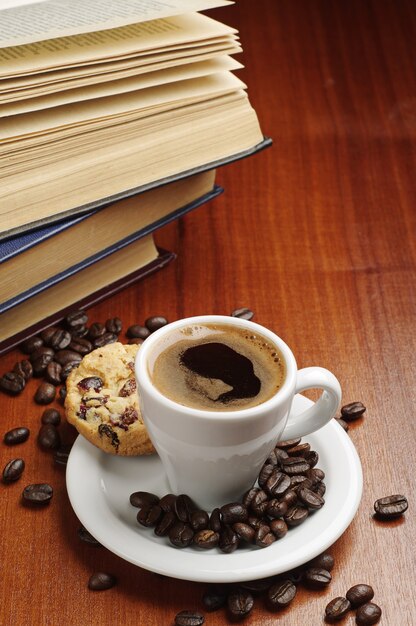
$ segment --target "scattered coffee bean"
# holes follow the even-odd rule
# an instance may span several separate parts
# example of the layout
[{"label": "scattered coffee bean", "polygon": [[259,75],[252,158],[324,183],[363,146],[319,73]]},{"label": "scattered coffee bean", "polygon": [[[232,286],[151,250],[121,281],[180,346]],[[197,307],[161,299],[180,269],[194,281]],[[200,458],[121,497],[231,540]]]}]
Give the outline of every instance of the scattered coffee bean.
[{"label": "scattered coffee bean", "polygon": [[149,329],[143,326],[137,325],[132,325],[127,329],[126,334],[126,336],[131,339],[146,339],[151,333]]},{"label": "scattered coffee bean", "polygon": [[261,524],[255,532],[254,542],[258,547],[264,548],[269,546],[276,541],[276,538],[267,524]]},{"label": "scattered coffee bean", "polygon": [[330,572],[324,569],[318,568],[310,568],[305,571],[303,579],[304,583],[309,587],[313,589],[322,589],[328,586],[332,579]]},{"label": "scattered coffee bean", "polygon": [[8,462],[4,468],[2,477],[4,483],[10,483],[14,482],[20,478],[25,468],[25,464],[24,460],[20,458],[16,458]]},{"label": "scattered coffee bean", "polygon": [[196,532],[193,538],[194,543],[200,548],[205,549],[211,549],[217,546],[219,542],[219,534],[211,529],[204,529]]},{"label": "scattered coffee bean", "polygon": [[[33,375],[37,377],[43,376],[46,370],[48,365],[53,359],[54,355],[45,350],[52,350],[46,347],[39,349],[45,351],[37,357],[33,359],[32,363],[33,371]],[[36,353],[33,353],[29,356],[31,357],[39,351],[36,351]]]},{"label": "scattered coffee bean", "polygon": [[59,328],[54,331],[48,342],[44,342],[55,350],[61,350],[66,348],[70,344],[72,339],[71,334],[67,331]]},{"label": "scattered coffee bean", "polygon": [[54,462],[58,465],[66,467],[70,452],[72,448],[72,444],[64,444],[54,451],[53,456]]},{"label": "scattered coffee bean", "polygon": [[58,410],[51,408],[47,409],[45,409],[42,414],[41,419],[42,424],[51,424],[55,426],[59,425],[61,421],[61,416]]},{"label": "scattered coffee bean", "polygon": [[75,360],[67,363],[63,366],[62,365],[61,376],[62,382],[66,381],[66,380],[73,369],[76,369],[79,365],[79,361]]},{"label": "scattered coffee bean", "polygon": [[147,505],[142,507],[139,511],[137,515],[137,521],[142,525],[146,527],[153,527],[157,525],[163,514],[162,509],[156,504],[152,505]]},{"label": "scattered coffee bean", "polygon": [[51,403],[54,399],[56,394],[56,390],[55,386],[47,382],[42,382],[39,386],[35,394],[34,399],[37,404],[45,405]]},{"label": "scattered coffee bean", "polygon": [[43,341],[41,337],[39,336],[32,336],[26,340],[20,345],[21,349],[24,354],[30,354],[36,350],[43,346]]},{"label": "scattered coffee bean", "polygon": [[190,545],[192,541],[194,533],[191,527],[187,524],[181,521],[177,521],[169,531],[169,539],[173,545],[177,547],[182,548],[186,547]]},{"label": "scattered coffee bean", "polygon": [[45,450],[55,450],[60,447],[60,437],[59,432],[56,427],[52,424],[42,424],[38,434],[37,441],[41,448]]},{"label": "scattered coffee bean", "polygon": [[210,612],[218,610],[223,607],[224,607],[227,601],[227,595],[224,589],[216,585],[212,585],[204,594],[202,600],[205,609]]},{"label": "scattered coffee bean", "polygon": [[374,508],[377,518],[381,520],[388,520],[396,518],[402,515],[408,508],[408,501],[404,495],[397,494],[378,499],[374,504]]},{"label": "scattered coffee bean", "polygon": [[109,333],[113,333],[117,335],[121,333],[122,327],[122,322],[120,318],[116,317],[108,319],[107,320],[105,324],[106,329]]},{"label": "scattered coffee bean", "polygon": [[115,576],[111,574],[102,572],[97,572],[92,574],[88,582],[88,588],[93,591],[100,591],[107,590],[115,586],[117,581]]},{"label": "scattered coffee bean", "polygon": [[335,421],[343,428],[345,432],[348,432],[349,428],[349,426],[347,422],[344,419],[340,418],[334,418]]},{"label": "scattered coffee bean", "polygon": [[312,450],[308,451],[304,455],[305,460],[307,461],[310,467],[311,468],[315,467],[317,464],[319,460],[319,455],[316,451]]},{"label": "scattered coffee bean", "polygon": [[203,615],[196,611],[184,610],[180,612],[175,616],[175,626],[201,626],[205,623],[205,619]]},{"label": "scattered coffee bean", "polygon": [[239,522],[245,522],[248,518],[248,513],[246,508],[243,504],[238,502],[236,502],[223,505],[220,509],[222,522],[225,524],[233,524]]},{"label": "scattered coffee bean", "polygon": [[193,530],[196,531],[207,529],[209,525],[209,516],[207,512],[202,510],[196,510],[192,511],[189,517],[189,522]]},{"label": "scattered coffee bean", "polygon": [[166,495],[162,497],[158,503],[164,512],[169,512],[174,511],[174,504],[176,500],[177,496],[173,494],[166,494]]},{"label": "scattered coffee bean", "polygon": [[153,332],[164,326],[168,324],[168,320],[165,317],[161,316],[154,316],[147,318],[145,321],[145,325],[150,332]]},{"label": "scattered coffee bean", "polygon": [[326,620],[331,622],[340,620],[350,611],[351,605],[348,599],[344,597],[336,597],[328,603],[325,609],[325,616]]},{"label": "scattered coffee bean", "polygon": [[282,459],[281,463],[283,471],[290,476],[298,475],[303,474],[310,469],[309,465],[306,460],[302,457],[289,457],[286,459]]},{"label": "scattered coffee bean", "polygon": [[294,447],[300,444],[301,440],[301,438],[294,438],[294,439],[283,441],[279,441],[276,445],[275,447],[281,449],[286,450]]},{"label": "scattered coffee bean", "polygon": [[323,497],[325,494],[326,490],[326,486],[323,482],[319,482],[319,483],[313,486],[312,489],[316,493],[320,496]]},{"label": "scattered coffee bean", "polygon": [[52,498],[53,494],[53,488],[49,484],[45,483],[38,484],[33,484],[27,485],[23,491],[22,495],[23,503],[27,505],[42,506],[48,504]]},{"label": "scattered coffee bean", "polygon": [[221,523],[221,516],[220,509],[218,508],[214,508],[210,516],[209,527],[216,532],[220,532],[221,528],[222,528]]},{"label": "scattered coffee bean", "polygon": [[25,359],[25,360],[20,361],[15,364],[13,370],[13,372],[24,378],[25,382],[27,382],[33,375],[33,368],[31,363],[29,360]]},{"label": "scattered coffee bean", "polygon": [[374,596],[374,592],[373,588],[369,585],[365,584],[357,584],[352,587],[347,591],[346,596],[352,607],[356,608],[371,601]]},{"label": "scattered coffee bean", "polygon": [[57,362],[63,367],[68,363],[76,362],[80,363],[82,359],[81,355],[77,352],[73,350],[67,349],[57,351],[53,359]]},{"label": "scattered coffee bean", "polygon": [[274,497],[278,497],[284,493],[290,486],[291,482],[289,476],[278,469],[274,469],[272,473],[268,479],[265,486],[267,493]]},{"label": "scattered coffee bean", "polygon": [[102,336],[106,333],[106,329],[104,325],[98,322],[95,322],[89,327],[88,334],[89,339],[94,342],[97,339]]},{"label": "scattered coffee bean", "polygon": [[107,332],[93,341],[94,348],[98,348],[117,342],[118,338],[118,337],[115,333]]},{"label": "scattered coffee bean", "polygon": [[80,540],[92,546],[97,547],[102,547],[102,544],[97,541],[89,532],[89,531],[82,526],[78,529],[77,533]]},{"label": "scattered coffee bean", "polygon": [[305,457],[308,452],[309,452],[311,448],[309,443],[301,443],[297,445],[287,449],[286,451],[288,455],[288,456],[301,457]]},{"label": "scattered coffee bean", "polygon": [[7,372],[2,376],[0,378],[0,389],[11,396],[15,396],[22,392],[25,387],[26,382],[23,376],[15,372]]},{"label": "scattered coffee bean", "polygon": [[274,471],[275,470],[275,466],[273,464],[267,463],[262,466],[262,467],[258,477],[258,483],[261,488],[264,488],[269,478]]},{"label": "scattered coffee bean", "polygon": [[151,506],[155,504],[159,504],[159,497],[152,493],[141,491],[131,493],[130,498],[130,504],[135,507],[140,508],[146,506]]},{"label": "scattered coffee bean", "polygon": [[296,586],[289,580],[283,580],[285,581],[278,582],[270,587],[267,594],[267,599],[269,607],[273,609],[279,609],[287,607],[291,603],[295,597],[296,593]]},{"label": "scattered coffee bean", "polygon": [[65,321],[67,327],[71,330],[76,329],[82,327],[86,325],[88,321],[88,315],[83,311],[72,311],[66,316]]},{"label": "scattered coffee bean", "polygon": [[62,383],[62,366],[58,363],[52,360],[47,366],[45,374],[46,381],[56,386]]},{"label": "scattered coffee bean", "polygon": [[279,501],[278,499],[273,499],[268,502],[266,512],[267,516],[272,519],[275,519],[283,517],[287,513],[288,507],[287,503],[283,501]]},{"label": "scattered coffee bean", "polygon": [[249,614],[253,608],[254,604],[254,599],[251,593],[247,589],[239,588],[230,593],[227,599],[227,606],[231,617],[240,619],[243,618]]},{"label": "scattered coffee bean", "polygon": [[301,485],[298,490],[298,498],[300,502],[309,508],[314,510],[322,508],[325,502],[323,498],[317,493],[316,493],[310,489],[305,488]]},{"label": "scattered coffee bean", "polygon": [[30,430],[25,427],[18,427],[12,429],[5,433],[3,440],[6,445],[14,445],[19,444],[25,442],[28,438],[30,434]]},{"label": "scattered coffee bean", "polygon": [[221,552],[228,554],[234,552],[237,548],[240,542],[239,536],[234,530],[234,529],[226,525],[219,533],[219,540],[218,545]]},{"label": "scattered coffee bean", "polygon": [[357,610],[356,617],[356,623],[360,626],[370,626],[377,623],[380,619],[382,614],[381,608],[377,605],[373,603],[368,603],[363,605]]},{"label": "scattered coffee bean", "polygon": [[188,522],[193,511],[197,509],[196,505],[193,502],[190,497],[185,494],[180,494],[176,499],[174,503],[174,511],[179,520],[183,522]]},{"label": "scattered coffee bean", "polygon": [[66,389],[66,387],[61,387],[59,390],[58,394],[58,398],[61,404],[63,404],[65,400],[67,392]]},{"label": "scattered coffee bean", "polygon": [[254,487],[245,492],[242,498],[242,502],[246,508],[250,507],[251,503],[256,495],[260,490],[259,488],[255,487]]},{"label": "scattered coffee bean", "polygon": [[360,402],[352,402],[341,407],[341,418],[348,422],[356,420],[362,416],[366,410],[366,407]]},{"label": "scattered coffee bean", "polygon": [[45,345],[52,347],[51,344],[51,340],[54,334],[58,329],[54,326],[50,326],[52,327],[47,328],[42,331],[41,331],[40,335]]},{"label": "scattered coffee bean", "polygon": [[335,561],[332,555],[328,553],[323,553],[311,560],[308,564],[308,568],[317,568],[324,569],[330,571],[333,569]]},{"label": "scattered coffee bean", "polygon": [[288,507],[290,507],[297,502],[297,493],[293,489],[289,489],[282,497],[281,500],[282,502],[286,502]]},{"label": "scattered coffee bean", "polygon": [[247,543],[254,543],[256,531],[250,524],[241,522],[233,524],[232,529],[238,536],[241,540]]},{"label": "scattered coffee bean", "polygon": [[84,338],[87,336],[89,330],[87,326],[80,326],[75,329],[71,329],[71,335],[73,340],[77,339]]},{"label": "scattered coffee bean", "polygon": [[292,505],[287,511],[284,517],[284,520],[288,526],[292,527],[297,526],[304,522],[307,518],[309,514],[308,509],[302,506],[298,505]]},{"label": "scattered coffee bean", "polygon": [[249,309],[245,307],[241,307],[243,308],[236,309],[232,311],[231,316],[234,317],[241,319],[250,320],[254,317],[254,312]]},{"label": "scattered coffee bean", "polygon": [[155,535],[160,537],[167,536],[170,530],[173,526],[176,523],[177,519],[175,515],[172,511],[167,511],[169,512],[164,512],[162,516],[156,526],[154,530]]},{"label": "scattered coffee bean", "polygon": [[36,361],[37,361],[43,357],[50,357],[48,363],[53,358],[55,353],[53,349],[49,347],[43,345],[31,353],[30,354],[29,359],[33,366],[35,365]]},{"label": "scattered coffee bean", "polygon": [[270,523],[270,528],[272,532],[277,539],[279,539],[283,538],[286,534],[288,530],[288,526],[284,520],[280,519],[273,519]]},{"label": "scattered coffee bean", "polygon": [[82,355],[88,354],[93,348],[92,343],[88,339],[80,337],[73,337],[68,347],[69,350],[74,351]]}]

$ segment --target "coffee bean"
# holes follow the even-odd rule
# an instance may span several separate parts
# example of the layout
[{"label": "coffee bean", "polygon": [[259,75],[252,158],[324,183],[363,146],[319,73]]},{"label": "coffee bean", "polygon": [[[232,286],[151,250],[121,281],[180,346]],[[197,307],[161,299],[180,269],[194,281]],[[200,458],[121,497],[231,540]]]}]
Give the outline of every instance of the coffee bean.
[{"label": "coffee bean", "polygon": [[77,533],[80,540],[92,546],[97,547],[102,547],[102,544],[97,541],[89,532],[89,531],[82,526],[78,529]]},{"label": "coffee bean", "polygon": [[137,338],[140,339],[145,339],[151,334],[149,329],[143,326],[137,325],[132,325],[127,329],[126,334],[126,336],[131,339]]},{"label": "coffee bean", "polygon": [[288,510],[284,517],[284,520],[288,526],[292,527],[297,526],[304,522],[308,516],[308,509],[302,506],[296,505],[292,505]]},{"label": "coffee bean", "polygon": [[374,508],[376,515],[376,517],[382,520],[388,520],[396,518],[402,515],[408,508],[408,501],[404,495],[397,494],[395,495],[388,496],[378,499],[374,504]]},{"label": "coffee bean", "polygon": [[301,486],[298,490],[298,498],[300,501],[302,503],[310,509],[316,510],[322,508],[325,502],[323,498],[316,493],[309,489],[305,488]]},{"label": "coffee bean", "polygon": [[2,477],[4,483],[10,483],[15,481],[19,479],[23,472],[25,467],[25,463],[23,459],[17,458],[8,462],[4,468]]},{"label": "coffee bean", "polygon": [[68,377],[72,370],[77,368],[79,366],[79,362],[78,360],[74,360],[74,361],[67,362],[63,367],[62,365],[61,376],[62,382],[67,380]]},{"label": "coffee bean", "polygon": [[162,497],[158,503],[164,512],[167,512],[174,511],[174,504],[176,500],[177,496],[173,494],[166,494],[166,495]]},{"label": "coffee bean", "polygon": [[75,329],[71,329],[71,335],[73,340],[78,339],[85,338],[87,335],[89,330],[87,326],[80,326]]},{"label": "coffee bean", "polygon": [[298,445],[301,443],[301,438],[296,438],[288,440],[277,442],[276,447],[280,449],[286,450]]},{"label": "coffee bean", "polygon": [[61,375],[62,371],[62,366],[58,363],[52,360],[47,366],[45,374],[45,377],[48,382],[56,386],[58,386],[62,381]]},{"label": "coffee bean", "polygon": [[242,498],[242,502],[246,508],[249,508],[255,496],[260,490],[259,488],[255,487],[252,488],[245,492]]},{"label": "coffee bean", "polygon": [[357,419],[363,415],[367,408],[360,402],[352,402],[341,407],[341,414],[342,418],[346,421],[353,421]]},{"label": "coffee bean", "polygon": [[216,585],[211,585],[208,590],[204,594],[202,600],[204,607],[207,611],[215,611],[225,606],[227,599],[227,595],[225,589],[220,587]]},{"label": "coffee bean", "polygon": [[348,432],[349,428],[349,426],[347,422],[344,419],[340,418],[332,418],[345,430],[343,431]]},{"label": "coffee bean", "polygon": [[280,501],[276,499],[271,499],[268,503],[266,511],[267,516],[273,519],[281,518],[287,513],[288,507],[287,503],[283,501]]},{"label": "coffee bean", "polygon": [[71,341],[68,346],[68,349],[83,355],[87,354],[92,351],[93,347],[91,342],[85,338],[81,338],[73,337]]},{"label": "coffee bean", "polygon": [[330,572],[324,569],[320,568],[310,568],[305,571],[303,579],[304,583],[309,587],[313,589],[322,589],[329,585],[332,579]]},{"label": "coffee bean", "polygon": [[40,334],[40,335],[45,345],[51,347],[50,343],[52,338],[54,334],[58,329],[57,327],[53,326],[42,330]]},{"label": "coffee bean", "polygon": [[332,570],[334,566],[334,559],[332,555],[328,553],[323,553],[311,560],[308,564],[308,568],[317,568],[324,569],[328,571]]},{"label": "coffee bean", "polygon": [[30,354],[36,350],[43,346],[43,341],[41,337],[39,336],[32,336],[23,342],[20,347],[23,353],[26,354]]},{"label": "coffee bean", "polygon": [[55,386],[50,383],[44,382],[39,385],[39,386],[35,394],[34,399],[37,404],[45,405],[50,403],[54,400],[56,392]]},{"label": "coffee bean", "polygon": [[61,416],[58,410],[51,408],[47,409],[45,409],[42,414],[41,419],[42,424],[51,424],[55,426],[59,425],[61,421]]},{"label": "coffee bean", "polygon": [[92,574],[88,582],[88,588],[93,591],[100,591],[107,590],[113,587],[117,582],[116,577],[111,574],[103,572],[97,572]]},{"label": "coffee bean", "polygon": [[272,464],[264,464],[261,469],[258,478],[258,483],[261,488],[264,488],[266,484],[268,479],[274,471],[276,467]]},{"label": "coffee bean", "polygon": [[288,527],[285,521],[281,519],[274,519],[270,521],[270,529],[277,539],[279,539],[283,538],[286,534],[288,530]]},{"label": "coffee bean", "polygon": [[241,319],[250,320],[254,317],[254,312],[249,309],[245,307],[241,307],[243,308],[236,309],[232,311],[231,316],[234,317]]},{"label": "coffee bean", "polygon": [[191,527],[187,524],[181,521],[177,521],[174,525],[169,532],[169,539],[174,546],[182,548],[190,545],[192,541],[194,533]]},{"label": "coffee bean", "polygon": [[281,498],[281,502],[286,502],[288,506],[289,507],[290,507],[297,502],[297,494],[293,489],[289,489]]},{"label": "coffee bean", "polygon": [[106,329],[109,333],[120,334],[120,333],[122,329],[122,322],[120,318],[116,317],[108,319],[107,320],[105,324]]},{"label": "coffee bean", "polygon": [[[53,351],[49,348],[45,348],[39,349],[45,351],[37,357],[33,359],[32,363],[33,371],[33,375],[37,377],[43,376],[47,368],[48,364],[52,361],[54,357]],[[36,353],[32,353],[31,357],[39,352],[37,350]],[[45,352],[49,349],[51,352]]]},{"label": "coffee bean", "polygon": [[161,316],[154,316],[147,318],[145,321],[145,325],[150,332],[153,332],[163,327],[168,324],[168,320],[165,317]]},{"label": "coffee bean", "polygon": [[43,345],[31,353],[30,354],[29,359],[33,366],[35,362],[43,357],[50,357],[49,361],[53,358],[55,353],[53,349],[49,347]]},{"label": "coffee bean", "polygon": [[13,372],[24,378],[25,382],[27,382],[33,375],[33,369],[32,365],[29,360],[24,359],[26,360],[23,360],[18,362],[14,365]]},{"label": "coffee bean", "polygon": [[88,330],[88,336],[93,342],[97,339],[102,336],[106,333],[106,329],[104,325],[98,322],[92,323]]},{"label": "coffee bean", "polygon": [[179,520],[183,522],[188,522],[193,511],[197,509],[196,505],[193,502],[190,497],[185,494],[180,494],[176,499],[174,505],[174,511]]},{"label": "coffee bean", "polygon": [[156,526],[154,532],[158,537],[167,536],[170,530],[177,521],[176,515],[171,511],[167,511],[169,512],[164,512],[162,516]]},{"label": "coffee bean", "polygon": [[344,597],[336,597],[328,603],[325,609],[325,616],[326,620],[331,622],[340,620],[350,611],[351,607],[349,600]]},{"label": "coffee bean", "polygon": [[58,399],[61,404],[64,404],[66,397],[67,394],[66,387],[61,387],[59,390],[58,395]]},{"label": "coffee bean", "polygon": [[49,345],[55,350],[61,350],[66,348],[70,344],[72,339],[71,335],[68,331],[61,329],[56,329],[50,338],[48,342],[44,341]]},{"label": "coffee bean", "polygon": [[[250,508],[256,515],[261,516],[265,513],[268,505],[268,501],[269,495],[263,490],[258,490],[253,499],[250,505]],[[266,485],[267,487],[267,482]]]},{"label": "coffee bean", "polygon": [[148,492],[141,491],[137,491],[130,495],[130,504],[135,507],[140,508],[146,506],[151,506],[155,504],[159,504],[159,500],[158,496],[152,493]]},{"label": "coffee bean", "polygon": [[296,593],[296,586],[289,580],[283,580],[285,581],[278,582],[270,587],[267,594],[267,599],[269,607],[273,609],[278,609],[287,607],[291,603],[295,597]]},{"label": "coffee bean", "polygon": [[310,450],[311,451],[305,453],[304,456],[305,459],[311,468],[314,468],[317,464],[319,460],[319,455],[316,451]]},{"label": "coffee bean", "polygon": [[347,591],[346,596],[350,603],[353,608],[356,608],[371,601],[374,596],[374,592],[373,588],[369,585],[365,584],[357,584],[352,587]]},{"label": "coffee bean", "polygon": [[250,613],[253,608],[254,604],[254,599],[251,593],[247,589],[239,588],[232,592],[231,592],[227,599],[227,604],[228,610],[230,614],[233,618],[242,618],[246,616]]},{"label": "coffee bean", "polygon": [[71,330],[84,326],[88,323],[88,315],[83,311],[73,311],[68,314],[65,319],[66,326]]},{"label": "coffee bean", "polygon": [[30,434],[30,430],[25,427],[18,427],[12,429],[5,433],[3,440],[6,445],[14,445],[19,444],[25,442],[28,438]]},{"label": "coffee bean", "polygon": [[320,496],[322,497],[324,496],[326,491],[326,487],[325,483],[321,482],[319,482],[319,483],[313,486],[312,487],[311,489]]},{"label": "coffee bean", "polygon": [[199,547],[203,549],[211,549],[217,546],[219,541],[219,534],[209,529],[204,529],[195,533],[193,540],[195,544]]},{"label": "coffee bean", "polygon": [[103,335],[93,341],[94,348],[98,348],[117,342],[118,338],[118,337],[115,333],[107,332],[103,334]]},{"label": "coffee bean", "polygon": [[0,379],[0,389],[9,395],[15,396],[22,392],[25,387],[26,382],[23,376],[15,372],[6,372]]},{"label": "coffee bean", "polygon": [[279,448],[275,448],[274,451],[273,451],[277,461],[277,466],[278,464],[281,468],[281,461],[284,459],[288,458],[289,455],[288,455],[287,451]]},{"label": "coffee bean", "polygon": [[282,463],[282,468],[284,472],[290,476],[296,475],[303,474],[310,469],[309,465],[306,460],[302,457],[288,457],[287,459],[283,459],[281,463]]},{"label": "coffee bean", "polygon": [[258,547],[264,548],[269,546],[276,541],[276,538],[267,524],[261,524],[255,532],[254,542]]},{"label": "coffee bean", "polygon": [[219,533],[219,541],[218,545],[220,550],[224,553],[228,554],[236,550],[240,542],[239,536],[234,530],[234,529],[226,525]]},{"label": "coffee bean", "polygon": [[207,529],[209,525],[209,516],[207,512],[202,510],[196,510],[191,512],[189,518],[189,522],[193,530],[196,531]]},{"label": "coffee bean", "polygon": [[311,480],[307,479],[305,475],[301,474],[297,474],[299,475],[294,475],[290,477],[290,488],[296,491],[297,493],[298,488],[301,486],[305,486],[308,488],[313,486],[313,484]]},{"label": "coffee bean", "polygon": [[53,456],[54,462],[58,465],[66,467],[68,459],[72,448],[72,444],[64,444],[54,451]]},{"label": "coffee bean", "polygon": [[56,427],[52,424],[43,424],[40,429],[38,435],[37,439],[38,443],[42,449],[47,450],[55,450],[60,447],[61,442],[59,433]]},{"label": "coffee bean", "polygon": [[139,511],[137,515],[137,521],[142,525],[146,527],[153,527],[157,525],[163,514],[162,508],[156,504],[152,505],[147,505],[142,507]]},{"label": "coffee bean", "polygon": [[256,530],[265,522],[260,517],[252,515],[249,515],[247,522],[254,530]]},{"label": "coffee bean", "polygon": [[203,615],[196,611],[184,610],[180,612],[175,616],[175,626],[201,626],[205,623],[205,619]]},{"label": "coffee bean", "polygon": [[248,543],[253,543],[255,538],[255,529],[247,523],[240,522],[233,524],[232,529],[237,534],[240,539]]},{"label": "coffee bean", "polygon": [[[271,496],[276,497],[282,496],[286,490],[290,487],[291,483],[289,476],[278,469],[274,469],[274,470],[266,482],[265,489]],[[283,463],[287,460],[283,459]]]},{"label": "coffee bean", "polygon": [[306,455],[310,450],[310,444],[308,443],[301,443],[297,445],[287,449],[287,453],[289,456],[300,457],[305,457]]},{"label": "coffee bean", "polygon": [[309,470],[308,470],[305,475],[310,480],[311,480],[313,485],[316,484],[321,481],[325,478],[325,473],[319,468],[314,468]]},{"label": "coffee bean", "polygon": [[60,350],[55,354],[54,359],[57,362],[63,367],[68,363],[76,362],[80,363],[82,359],[81,355],[73,350],[67,349],[63,349],[65,350]]},{"label": "coffee bean", "polygon": [[210,516],[209,527],[216,532],[220,532],[220,531],[222,527],[221,520],[221,516],[220,509],[218,508],[214,508]]},{"label": "coffee bean", "polygon": [[42,506],[47,504],[51,501],[53,494],[53,488],[49,484],[45,483],[38,484],[31,484],[26,486],[23,491],[22,495],[23,503],[27,505]]},{"label": "coffee bean", "polygon": [[238,502],[233,502],[220,507],[221,517],[222,522],[226,524],[233,524],[239,522],[244,522],[248,519],[248,515],[247,508],[242,504]]},{"label": "coffee bean", "polygon": [[380,619],[382,614],[381,608],[377,605],[373,603],[368,603],[363,605],[357,610],[356,617],[356,623],[360,626],[370,626],[377,623]]}]

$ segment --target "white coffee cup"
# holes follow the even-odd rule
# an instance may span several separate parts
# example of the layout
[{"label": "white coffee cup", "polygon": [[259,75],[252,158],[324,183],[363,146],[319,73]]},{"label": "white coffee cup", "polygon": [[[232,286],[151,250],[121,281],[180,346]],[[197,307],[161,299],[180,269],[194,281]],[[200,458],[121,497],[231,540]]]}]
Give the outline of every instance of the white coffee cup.
[{"label": "white coffee cup", "polygon": [[[228,316],[205,315],[180,320],[164,326],[146,339],[137,354],[135,368],[142,414],[149,435],[160,457],[173,494],[188,494],[200,507],[208,510],[239,499],[245,491],[253,485],[264,462],[279,440],[286,440],[307,435],[325,425],[335,414],[341,400],[341,390],[339,382],[333,374],[324,368],[310,367],[298,370],[295,358],[289,347],[276,335],[268,329],[253,322]],[[283,384],[271,398],[254,407],[231,411],[214,411],[191,408],[178,403],[163,395],[152,382],[152,368],[164,342],[172,332],[185,326],[211,324],[247,329],[252,334],[259,333],[280,350],[286,364],[286,376]],[[323,388],[322,394],[314,406],[294,416],[290,411],[294,395],[310,388]]]}]

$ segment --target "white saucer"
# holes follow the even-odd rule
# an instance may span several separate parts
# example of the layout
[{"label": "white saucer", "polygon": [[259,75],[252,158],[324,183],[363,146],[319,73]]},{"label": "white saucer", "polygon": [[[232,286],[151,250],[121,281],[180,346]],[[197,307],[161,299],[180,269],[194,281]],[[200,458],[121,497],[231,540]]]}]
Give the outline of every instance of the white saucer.
[{"label": "white saucer", "polygon": [[[157,538],[151,529],[140,526],[136,520],[137,509],[129,504],[129,495],[135,491],[149,491],[161,496],[170,491],[159,457],[117,457],[103,453],[79,435],[69,456],[66,475],[68,493],[73,508],[80,521],[97,540],[120,557],[145,569],[175,578],[203,582],[234,582],[257,579],[280,573],[301,565],[322,552],[336,541],[352,521],[360,501],[362,490],[362,472],[359,457],[349,437],[333,419],[328,425],[305,438],[319,454],[318,466],[326,472],[325,506],[309,517],[301,526],[291,529],[285,537],[265,549],[241,548],[231,554],[220,553],[217,549],[202,551],[195,548],[178,549],[172,546],[166,538]],[[293,411],[301,411],[311,405],[311,401],[298,394],[294,399]]]}]

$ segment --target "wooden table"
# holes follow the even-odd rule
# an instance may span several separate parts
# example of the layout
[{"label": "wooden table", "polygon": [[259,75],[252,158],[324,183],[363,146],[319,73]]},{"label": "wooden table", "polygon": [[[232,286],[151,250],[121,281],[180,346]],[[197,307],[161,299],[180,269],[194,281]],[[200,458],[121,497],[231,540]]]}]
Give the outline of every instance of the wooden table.
[{"label": "wooden table", "polygon": [[[217,177],[227,192],[213,203],[160,230],[157,243],[178,253],[178,260],[158,274],[89,310],[91,321],[119,315],[126,326],[155,314],[164,314],[171,320],[195,314],[231,312],[235,307],[248,306],[255,311],[255,320],[273,329],[291,345],[301,366],[316,364],[332,369],[342,384],[344,403],[360,399],[367,407],[365,417],[353,424],[349,432],[363,463],[364,489],[359,511],[349,528],[331,549],[336,561],[330,588],[316,593],[300,588],[292,607],[279,615],[269,612],[259,600],[247,622],[253,626],[320,624],[328,601],[359,581],[373,585],[385,626],[409,626],[416,623],[414,538],[415,414],[415,358],[416,164],[415,160],[416,110],[415,72],[416,6],[412,0],[296,0],[241,0],[233,7],[214,11],[212,15],[240,29],[246,67],[242,73],[264,132],[275,140],[272,149],[221,170]],[[109,625],[169,626],[180,609],[200,609],[205,585],[160,577],[121,560],[109,551],[84,545],[77,537],[78,522],[67,499],[64,470],[54,465],[50,455],[37,448],[36,437],[42,409],[33,402],[34,380],[18,399],[2,396],[2,432],[20,424],[31,427],[31,438],[16,450],[1,444],[1,467],[18,452],[27,461],[24,477],[14,485],[1,485],[0,623],[4,626]],[[394,493],[407,494],[411,505],[404,518],[392,523],[377,523],[372,516],[374,499]],[[27,510],[20,503],[20,494],[25,483],[49,481],[56,491],[51,505],[43,510]],[[119,584],[111,590],[95,594],[86,588],[90,573],[101,570],[115,573]],[[228,624],[224,611],[206,616],[206,625]],[[1,359],[2,373],[22,356],[16,350]],[[74,437],[68,426],[60,427],[64,439]],[[342,623],[354,624],[353,614]]]}]

